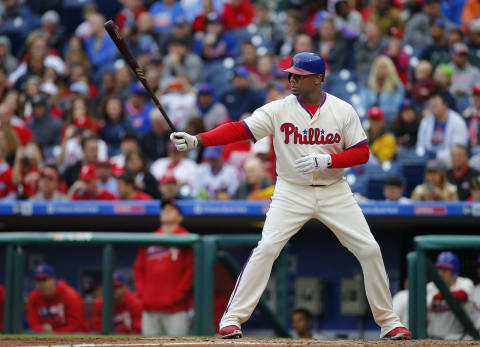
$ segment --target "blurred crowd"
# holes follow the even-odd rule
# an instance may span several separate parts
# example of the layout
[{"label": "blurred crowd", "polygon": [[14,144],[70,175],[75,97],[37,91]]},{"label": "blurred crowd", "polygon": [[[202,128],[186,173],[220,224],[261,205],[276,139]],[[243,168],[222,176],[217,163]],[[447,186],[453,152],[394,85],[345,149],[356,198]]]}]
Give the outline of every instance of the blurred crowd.
[{"label": "blurred crowd", "polygon": [[[315,51],[322,55],[327,63],[325,90],[344,99],[355,107],[368,134],[372,165],[401,164],[394,178],[384,176],[401,188],[412,183],[398,158],[422,158],[423,167],[414,175],[426,177],[411,194],[412,200],[478,200],[480,160],[480,6],[477,0],[311,0],[162,0],[119,0],[113,18],[145,72],[146,78],[178,129],[195,134],[210,130],[223,123],[243,119],[265,103],[290,94],[287,75],[282,70],[290,65],[292,54],[304,51]],[[43,3],[31,0],[7,0],[0,5],[0,200],[133,200],[164,199],[266,200],[272,195],[275,178],[275,155],[269,137],[255,144],[249,141],[180,153],[169,143],[170,129],[142,86],[136,80],[102,25],[108,19],[98,10],[102,1],[50,0]],[[66,6],[81,2],[76,15],[84,20],[73,29],[63,21]],[[426,159],[436,160],[425,167]]]}]

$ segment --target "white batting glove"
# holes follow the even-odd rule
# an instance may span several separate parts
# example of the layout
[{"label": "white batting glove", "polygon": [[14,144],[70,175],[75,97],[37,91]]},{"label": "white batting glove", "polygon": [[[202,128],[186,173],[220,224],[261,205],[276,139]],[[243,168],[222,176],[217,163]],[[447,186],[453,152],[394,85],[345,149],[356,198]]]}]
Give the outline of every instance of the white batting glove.
[{"label": "white batting glove", "polygon": [[294,165],[295,169],[301,173],[305,174],[309,174],[315,172],[321,171],[327,168],[331,165],[331,156],[328,154],[310,154],[295,160]]},{"label": "white batting glove", "polygon": [[173,143],[178,151],[187,151],[196,148],[198,145],[198,140],[196,137],[184,132],[175,132],[170,135],[170,139]]}]

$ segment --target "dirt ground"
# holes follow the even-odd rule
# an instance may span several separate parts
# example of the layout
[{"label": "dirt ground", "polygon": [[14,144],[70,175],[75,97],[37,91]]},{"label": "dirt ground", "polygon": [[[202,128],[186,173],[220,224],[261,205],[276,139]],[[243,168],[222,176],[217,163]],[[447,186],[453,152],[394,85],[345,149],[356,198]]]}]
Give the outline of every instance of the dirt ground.
[{"label": "dirt ground", "polygon": [[53,337],[32,336],[26,337],[2,337],[0,334],[0,347],[21,346],[28,346],[89,347],[105,347],[112,346],[116,347],[151,346],[180,347],[205,347],[203,346],[224,347],[244,346],[253,347],[342,347],[395,346],[409,347],[426,346],[440,347],[461,346],[480,346],[480,342],[472,341],[450,341],[428,340],[404,341],[366,340],[320,340],[306,339],[246,338],[234,340],[224,340],[216,338],[121,338],[99,337]]}]

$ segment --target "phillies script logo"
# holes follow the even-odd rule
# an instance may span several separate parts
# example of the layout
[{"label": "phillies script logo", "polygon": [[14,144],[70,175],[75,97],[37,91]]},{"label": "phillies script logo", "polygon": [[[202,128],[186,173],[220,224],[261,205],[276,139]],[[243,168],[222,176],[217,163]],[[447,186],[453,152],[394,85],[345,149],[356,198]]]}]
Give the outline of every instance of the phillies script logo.
[{"label": "phillies script logo", "polygon": [[336,132],[335,134],[331,133],[326,134],[326,132],[324,129],[316,128],[312,128],[306,129],[299,133],[297,128],[294,124],[290,123],[283,123],[280,127],[280,131],[285,133],[285,144],[289,144],[291,134],[293,137],[293,143],[296,144],[330,144],[339,143],[341,139],[340,135]]}]

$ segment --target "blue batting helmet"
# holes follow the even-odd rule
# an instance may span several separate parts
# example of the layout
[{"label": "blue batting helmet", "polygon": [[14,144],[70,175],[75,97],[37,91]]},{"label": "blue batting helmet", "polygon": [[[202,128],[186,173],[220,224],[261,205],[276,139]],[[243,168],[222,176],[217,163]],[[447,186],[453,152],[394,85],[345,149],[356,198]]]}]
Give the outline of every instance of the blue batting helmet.
[{"label": "blue batting helmet", "polygon": [[439,254],[436,261],[436,264],[435,264],[437,268],[446,268],[451,269],[454,276],[458,275],[459,269],[459,261],[458,257],[454,253],[446,251]]},{"label": "blue batting helmet", "polygon": [[293,56],[291,63],[291,67],[282,71],[300,75],[305,75],[318,74],[325,75],[325,63],[322,57],[318,54],[310,52],[303,52],[297,54]]}]

